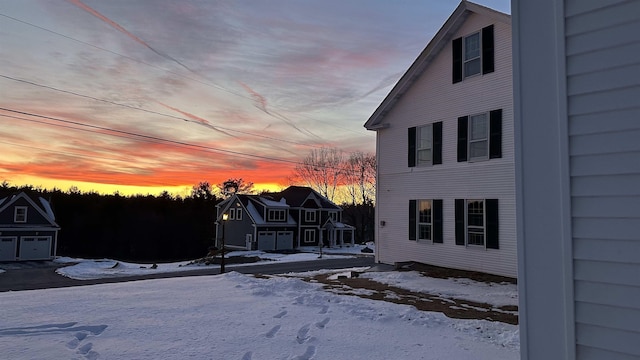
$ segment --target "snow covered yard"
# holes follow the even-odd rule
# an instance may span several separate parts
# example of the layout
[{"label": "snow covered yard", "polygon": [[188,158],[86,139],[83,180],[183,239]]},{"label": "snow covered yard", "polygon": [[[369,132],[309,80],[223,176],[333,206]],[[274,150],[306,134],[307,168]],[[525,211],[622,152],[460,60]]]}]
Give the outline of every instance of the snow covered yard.
[{"label": "snow covered yard", "polygon": [[[231,272],[223,275],[188,277],[64,288],[0,293],[0,347],[4,359],[233,359],[247,360],[276,359],[519,359],[519,326],[496,321],[453,319],[439,312],[421,311],[412,306],[354,296],[365,290],[348,288],[344,291],[325,290],[322,283],[308,280],[311,276],[322,275],[333,280],[363,269],[284,274],[279,276],[257,277]],[[489,303],[495,307],[518,304],[514,284],[485,283],[464,279],[437,279],[425,277],[414,271],[395,272],[364,272],[362,278],[411,290],[428,292],[449,302],[467,299]],[[68,268],[74,277],[111,276],[113,260],[85,261]],[[145,265],[124,263],[119,274],[148,270]]]}]

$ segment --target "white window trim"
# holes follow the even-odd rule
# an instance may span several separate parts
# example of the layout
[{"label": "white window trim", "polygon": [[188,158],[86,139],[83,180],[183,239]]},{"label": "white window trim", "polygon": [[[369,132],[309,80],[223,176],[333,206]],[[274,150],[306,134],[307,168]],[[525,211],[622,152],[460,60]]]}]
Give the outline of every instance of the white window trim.
[{"label": "white window trim", "polygon": [[[433,242],[433,200],[429,199],[417,199],[416,202],[416,240],[423,242]],[[428,202],[431,210],[429,222],[420,222],[420,206],[421,202]],[[421,225],[425,225],[430,227],[430,238],[421,238],[420,235],[421,235],[420,228]]]},{"label": "white window trim", "polygon": [[[462,52],[463,50],[462,59],[462,67],[463,79],[464,79],[480,75],[482,74],[482,31],[477,31],[468,35],[467,35],[462,38]],[[466,40],[474,35],[478,35],[478,48],[479,46],[478,56],[470,59],[466,59]],[[479,59],[479,72],[469,75],[467,75],[466,70],[466,64],[472,61],[476,61],[474,60]]]},{"label": "white window trim", "polygon": [[235,216],[236,212],[234,208],[230,208],[232,209],[229,209],[229,220],[235,220]]},{"label": "white window trim", "polygon": [[[481,248],[486,248],[487,242],[487,223],[486,199],[466,199],[465,202],[465,242],[466,246],[470,247]],[[482,201],[483,223],[482,227],[478,226],[470,226],[468,218],[469,216],[469,202],[475,202],[478,201]],[[469,231],[474,228],[482,230],[483,240],[483,244],[469,244]]]},{"label": "white window trim", "polygon": [[305,210],[305,222],[316,222],[317,215],[317,211],[315,210]]},{"label": "white window trim", "polygon": [[[286,210],[284,209],[268,209],[267,211],[268,221],[271,222],[285,222],[286,220]],[[281,214],[282,216],[279,215]]]},{"label": "white window trim", "polygon": [[[468,116],[468,125],[467,148],[467,154],[468,162],[476,162],[489,160],[489,155],[490,147],[489,149],[490,125],[490,116],[488,112],[479,113]],[[472,132],[473,118],[484,114],[484,118],[486,122],[486,136],[481,139],[476,139],[472,140]],[[486,153],[484,156],[480,156],[472,157],[471,151],[472,143],[484,142],[482,141],[486,142]]]},{"label": "white window trim", "polygon": [[329,211],[328,213],[328,217],[334,221],[339,221],[338,218],[338,212],[336,211]]},{"label": "white window trim", "polygon": [[304,231],[304,235],[303,242],[306,243],[313,243],[317,240],[315,239],[316,231],[313,229],[305,229]]},{"label": "white window trim", "polygon": [[[26,206],[15,206],[14,211],[14,222],[17,223],[26,223],[27,221],[28,211],[28,207]],[[19,210],[24,210],[24,214],[19,214]]]},{"label": "white window trim", "polygon": [[[416,128],[416,137],[415,141],[416,147],[416,151],[415,158],[416,166],[433,166],[433,153],[434,149],[433,142],[434,144],[433,133],[433,124],[427,124],[429,125],[420,126]],[[431,129],[431,147],[420,148],[420,134],[422,129],[429,128]],[[431,150],[431,155],[428,160],[422,161],[420,159],[419,152],[422,150]]]},{"label": "white window trim", "polygon": [[243,214],[242,208],[236,208],[236,220],[242,220]]}]

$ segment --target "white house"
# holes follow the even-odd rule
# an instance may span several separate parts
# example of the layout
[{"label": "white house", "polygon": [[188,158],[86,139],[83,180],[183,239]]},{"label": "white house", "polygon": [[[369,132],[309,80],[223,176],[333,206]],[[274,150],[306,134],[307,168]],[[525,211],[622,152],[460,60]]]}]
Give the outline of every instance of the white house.
[{"label": "white house", "polygon": [[640,359],[640,1],[610,0],[514,0],[512,4],[514,31],[514,85],[517,167],[520,326],[522,359]]},{"label": "white house", "polygon": [[516,221],[511,32],[511,19],[509,15],[463,0],[449,18],[367,121],[364,127],[377,132],[376,261],[390,264],[411,261],[446,267],[477,271],[513,277],[517,277]]}]

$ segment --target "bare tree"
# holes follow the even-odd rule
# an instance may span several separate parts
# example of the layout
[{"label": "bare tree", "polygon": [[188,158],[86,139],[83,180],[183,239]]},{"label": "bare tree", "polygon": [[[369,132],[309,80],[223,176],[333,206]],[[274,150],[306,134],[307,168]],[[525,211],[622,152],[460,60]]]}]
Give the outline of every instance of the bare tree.
[{"label": "bare tree", "polygon": [[343,179],[343,163],[344,155],[342,151],[336,148],[328,148],[324,147],[319,149],[313,149],[303,161],[294,168],[293,180],[303,182],[308,186],[317,191],[333,202],[336,192]]},{"label": "bare tree", "polygon": [[344,179],[346,191],[353,205],[358,203],[365,204],[373,204],[375,196],[376,176],[376,158],[374,154],[360,152],[356,152],[351,154],[344,165]]},{"label": "bare tree", "polygon": [[235,192],[242,194],[253,194],[255,191],[253,182],[248,182],[241,178],[230,178],[216,185],[216,186],[220,194],[225,195],[225,188],[227,184],[234,184],[234,187],[236,187]]},{"label": "bare tree", "polygon": [[212,191],[212,187],[209,182],[205,181],[201,181],[196,185],[193,186],[191,192],[191,198],[206,201],[215,200],[215,196]]}]

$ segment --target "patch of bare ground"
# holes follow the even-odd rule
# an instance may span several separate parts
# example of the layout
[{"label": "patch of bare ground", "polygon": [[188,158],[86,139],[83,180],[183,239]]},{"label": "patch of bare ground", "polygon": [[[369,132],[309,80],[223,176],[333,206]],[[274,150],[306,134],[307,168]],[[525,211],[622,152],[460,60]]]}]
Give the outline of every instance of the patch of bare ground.
[{"label": "patch of bare ground", "polygon": [[[413,306],[418,310],[440,312],[451,318],[466,319],[481,319],[506,323],[516,325],[518,324],[517,306],[495,306],[490,304],[460,299],[445,298],[435,294],[413,291],[381,283],[368,279],[358,277],[358,273],[353,272],[351,277],[346,276],[335,279],[329,279],[330,275],[324,274],[305,278],[305,280],[322,283],[325,289],[340,294],[356,296],[369,299]],[[404,270],[418,271],[425,276],[444,278],[468,278],[476,281],[502,283],[504,282],[515,283],[515,279],[480,273],[472,273],[464,271],[434,267],[417,263],[409,268],[403,267]]]}]

